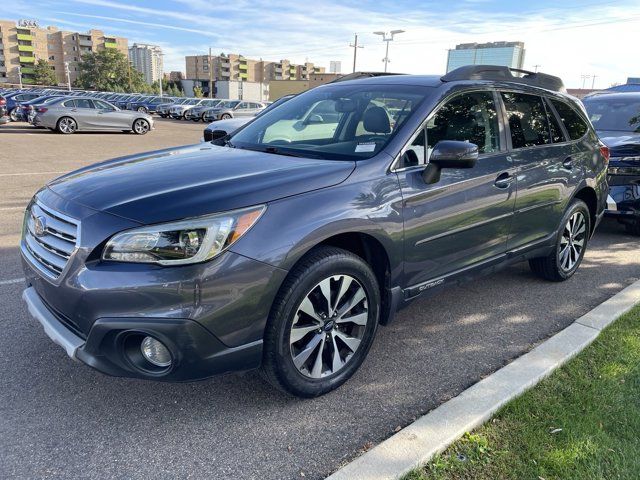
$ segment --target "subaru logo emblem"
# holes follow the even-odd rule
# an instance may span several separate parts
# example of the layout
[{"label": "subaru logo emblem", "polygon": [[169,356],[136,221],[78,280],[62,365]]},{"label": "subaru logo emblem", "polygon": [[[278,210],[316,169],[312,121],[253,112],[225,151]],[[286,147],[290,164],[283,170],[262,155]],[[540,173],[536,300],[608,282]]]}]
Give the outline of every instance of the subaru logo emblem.
[{"label": "subaru logo emblem", "polygon": [[44,235],[46,230],[46,219],[42,216],[33,216],[34,224],[34,231],[35,235],[39,237]]}]

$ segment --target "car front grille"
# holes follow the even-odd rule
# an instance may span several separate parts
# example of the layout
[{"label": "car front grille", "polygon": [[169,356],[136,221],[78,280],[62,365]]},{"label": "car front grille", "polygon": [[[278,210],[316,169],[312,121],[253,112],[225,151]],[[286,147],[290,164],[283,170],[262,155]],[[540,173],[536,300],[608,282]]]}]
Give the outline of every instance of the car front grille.
[{"label": "car front grille", "polygon": [[79,224],[76,220],[55,211],[36,202],[31,204],[25,215],[21,247],[24,254],[39,271],[49,278],[56,279],[62,274],[76,248]]}]

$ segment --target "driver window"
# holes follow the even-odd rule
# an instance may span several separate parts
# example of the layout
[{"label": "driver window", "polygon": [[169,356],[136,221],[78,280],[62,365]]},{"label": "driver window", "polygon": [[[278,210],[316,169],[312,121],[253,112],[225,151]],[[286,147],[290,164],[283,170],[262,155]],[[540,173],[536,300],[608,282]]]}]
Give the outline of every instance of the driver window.
[{"label": "driver window", "polygon": [[442,106],[432,118],[427,122],[427,138],[428,142],[427,149],[429,153],[440,140],[449,140],[464,141],[476,144],[480,154],[495,152],[500,150],[498,114],[492,92],[469,92],[457,96]]}]

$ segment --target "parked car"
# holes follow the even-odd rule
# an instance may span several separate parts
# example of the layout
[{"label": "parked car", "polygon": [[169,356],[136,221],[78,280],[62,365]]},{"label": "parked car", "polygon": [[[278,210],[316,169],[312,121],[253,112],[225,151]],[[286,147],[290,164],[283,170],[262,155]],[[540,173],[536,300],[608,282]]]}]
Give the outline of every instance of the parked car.
[{"label": "parked car", "polygon": [[[507,67],[470,66],[439,76],[382,76],[324,85],[307,91],[259,117],[217,145],[195,145],[130,156],[90,166],[55,179],[37,193],[27,208],[21,250],[27,287],[23,295],[32,314],[45,326],[45,331],[73,357],[107,374],[165,381],[195,380],[230,371],[259,368],[274,386],[303,397],[319,396],[343,384],[364,362],[379,325],[391,322],[396,310],[416,298],[526,259],[535,274],[552,281],[566,280],[576,272],[605,207],[607,153],[576,99],[561,93],[563,83],[557,77],[531,72],[515,77]],[[321,103],[327,118],[313,117],[314,125],[328,123],[313,136],[300,137],[301,124],[288,122],[307,118]],[[569,109],[574,126],[559,113]]]},{"label": "parked car", "polygon": [[611,93],[594,95],[584,99],[584,103],[590,119],[602,141],[610,148],[611,156],[608,171],[608,183],[610,187],[610,194],[608,208],[605,214],[617,219],[624,224],[627,230],[634,235],[640,235],[640,92],[630,92],[628,93]]},{"label": "parked car", "polygon": [[21,91],[17,91],[12,93],[8,94],[4,97],[6,102],[6,108],[9,114],[11,121],[19,121],[19,112],[20,104],[36,98],[40,96],[40,93]]},{"label": "parked car", "polygon": [[263,114],[293,98],[296,95],[285,95],[276,101],[269,104],[255,117],[242,116],[224,120],[220,120],[210,123],[205,129],[203,139],[205,141],[212,141],[223,137],[237,130],[237,129],[251,121],[258,116]]},{"label": "parked car", "polygon": [[6,123],[10,122],[10,118],[6,109],[6,101],[4,97],[0,96],[0,125],[6,124]]},{"label": "parked car", "polygon": [[231,100],[223,102],[215,107],[205,110],[203,114],[203,121],[210,122],[217,120],[224,120],[236,117],[253,117],[266,108],[264,104],[256,102],[243,101],[239,100]]},{"label": "parked car", "polygon": [[169,108],[169,117],[176,119],[184,119],[185,112],[191,108],[195,106],[199,105],[206,99],[200,98],[191,98],[178,105],[175,105]]},{"label": "parked car", "polygon": [[167,118],[169,115],[169,109],[175,105],[181,105],[190,100],[190,98],[183,97],[181,98],[176,98],[174,102],[170,103],[165,103],[159,104],[156,108],[156,113],[163,118]]},{"label": "parked car", "polygon": [[34,110],[34,106],[45,102],[50,99],[55,98],[59,98],[63,96],[59,94],[52,95],[50,94],[44,94],[46,95],[39,96],[31,100],[25,102],[21,102],[16,110],[16,117],[17,121],[28,121],[30,115]]},{"label": "parked car", "polygon": [[68,98],[65,97],[38,107],[32,121],[33,125],[45,127],[63,134],[69,134],[84,130],[111,130],[132,131],[137,134],[143,135],[153,128],[153,120],[151,116],[143,112],[121,110],[108,102],[94,98],[84,97],[78,97]]},{"label": "parked car", "polygon": [[184,112],[184,120],[200,121],[204,121],[204,111],[208,109],[214,108],[226,100],[222,99],[203,99],[199,104],[189,109]]},{"label": "parked car", "polygon": [[174,99],[171,97],[165,97],[156,96],[152,97],[148,97],[135,101],[128,103],[128,110],[136,110],[140,112],[151,113],[155,113],[158,105],[163,104],[170,104],[174,103]]}]

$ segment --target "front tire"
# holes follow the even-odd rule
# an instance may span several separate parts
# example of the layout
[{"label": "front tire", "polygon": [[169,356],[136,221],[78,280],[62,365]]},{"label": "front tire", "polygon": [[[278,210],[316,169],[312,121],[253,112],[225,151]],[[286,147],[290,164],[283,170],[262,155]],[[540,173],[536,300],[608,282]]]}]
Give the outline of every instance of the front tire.
[{"label": "front tire", "polygon": [[16,107],[11,110],[9,114],[10,120],[13,122],[17,122],[18,120],[18,108]]},{"label": "front tire", "polygon": [[147,108],[143,106],[141,106],[137,108],[137,111],[143,113],[147,113]]},{"label": "front tire", "polygon": [[228,113],[223,114],[220,118],[221,120],[225,120],[233,118],[232,117],[232,115]]},{"label": "front tire", "polygon": [[378,326],[380,306],[380,294],[377,280],[371,268],[359,257],[345,250],[332,247],[319,247],[307,254],[290,273],[275,299],[265,331],[262,374],[275,387],[296,396],[310,398],[324,394],[338,387],[348,380],[362,364],[372,344]]},{"label": "front tire", "polygon": [[582,262],[588,243],[591,231],[591,219],[588,207],[582,200],[576,199],[571,202],[562,219],[560,230],[557,236],[555,245],[552,253],[545,257],[530,259],[529,264],[532,271],[537,275],[547,280],[559,282],[569,279],[576,271]]}]

